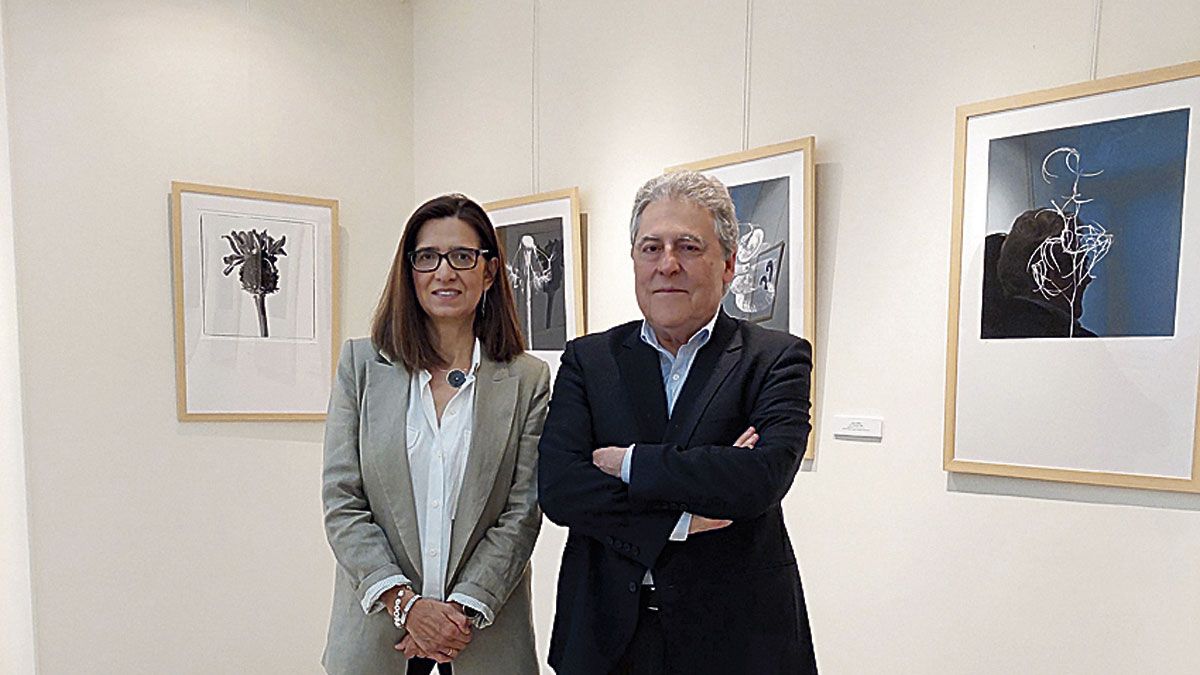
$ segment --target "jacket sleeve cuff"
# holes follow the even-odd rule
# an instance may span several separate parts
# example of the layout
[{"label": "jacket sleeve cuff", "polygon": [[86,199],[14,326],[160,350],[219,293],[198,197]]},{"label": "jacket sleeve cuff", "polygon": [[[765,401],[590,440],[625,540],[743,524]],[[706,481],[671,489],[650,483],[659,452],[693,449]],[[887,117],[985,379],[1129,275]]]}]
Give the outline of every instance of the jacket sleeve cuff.
[{"label": "jacket sleeve cuff", "polygon": [[380,580],[374,584],[367,590],[362,599],[361,604],[363,611],[367,614],[372,614],[385,609],[379,599],[382,594],[391,588],[404,585],[411,585],[411,581],[402,574],[396,574]]},{"label": "jacket sleeve cuff", "polygon": [[632,457],[635,445],[630,445],[624,455],[620,469],[620,478],[627,486],[630,482],[631,476]]}]

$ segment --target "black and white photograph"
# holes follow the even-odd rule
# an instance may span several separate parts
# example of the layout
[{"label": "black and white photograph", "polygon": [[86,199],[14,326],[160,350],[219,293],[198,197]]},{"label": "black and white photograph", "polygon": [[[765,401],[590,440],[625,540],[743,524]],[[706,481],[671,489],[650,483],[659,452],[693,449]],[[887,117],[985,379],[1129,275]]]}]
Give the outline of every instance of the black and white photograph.
[{"label": "black and white photograph", "polygon": [[496,230],[505,255],[505,272],[510,280],[526,350],[547,362],[555,374],[566,342],[585,333],[583,286],[584,282],[582,219],[579,209],[578,188],[565,189],[491,202],[483,205]]},{"label": "black and white photograph", "polygon": [[324,420],[338,343],[337,267],[336,252],[338,202],[333,200],[189,183],[173,182],[171,197],[171,221],[175,308],[177,412],[180,421]]},{"label": "black and white photograph", "polygon": [[207,336],[273,339],[312,340],[316,338],[316,258],[313,244],[316,232],[314,223],[289,220],[273,220],[223,213],[203,213],[200,219],[203,289],[203,334]]},{"label": "black and white photograph", "polygon": [[527,350],[563,350],[566,340],[566,301],[564,293],[564,253],[563,218],[557,217],[508,225],[498,229],[499,238],[505,251],[507,272],[512,286],[520,325]]}]

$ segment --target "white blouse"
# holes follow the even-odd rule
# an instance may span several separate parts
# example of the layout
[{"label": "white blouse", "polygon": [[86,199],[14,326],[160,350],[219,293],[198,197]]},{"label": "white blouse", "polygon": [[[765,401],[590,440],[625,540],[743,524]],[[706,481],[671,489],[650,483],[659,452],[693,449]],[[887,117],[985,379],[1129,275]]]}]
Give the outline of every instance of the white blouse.
[{"label": "white blouse", "polygon": [[[406,449],[409,464],[421,546],[422,588],[416,589],[422,596],[440,600],[455,601],[480,612],[479,628],[490,624],[494,618],[492,610],[479,600],[460,593],[445,596],[448,559],[450,553],[452,527],[465,472],[472,434],[476,374],[480,364],[480,344],[477,338],[474,346],[471,365],[465,381],[448,402],[439,424],[431,385],[432,374],[424,369],[411,378],[407,412]],[[401,574],[380,580],[364,595],[363,608],[368,614],[384,608],[378,599],[387,589],[412,582]]]}]

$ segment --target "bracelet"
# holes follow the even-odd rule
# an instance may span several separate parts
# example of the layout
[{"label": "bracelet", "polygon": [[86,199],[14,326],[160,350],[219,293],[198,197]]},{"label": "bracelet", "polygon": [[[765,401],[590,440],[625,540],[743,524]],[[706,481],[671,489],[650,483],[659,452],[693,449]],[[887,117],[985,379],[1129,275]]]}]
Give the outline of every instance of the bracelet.
[{"label": "bracelet", "polygon": [[411,587],[407,585],[400,586],[392,610],[392,615],[394,626],[397,628],[402,628],[404,616],[402,615],[401,601],[406,590],[412,591]]},{"label": "bracelet", "polygon": [[402,612],[399,616],[398,621],[398,627],[405,627],[407,618],[410,611],[417,601],[423,597],[414,592],[412,596],[405,605]]}]

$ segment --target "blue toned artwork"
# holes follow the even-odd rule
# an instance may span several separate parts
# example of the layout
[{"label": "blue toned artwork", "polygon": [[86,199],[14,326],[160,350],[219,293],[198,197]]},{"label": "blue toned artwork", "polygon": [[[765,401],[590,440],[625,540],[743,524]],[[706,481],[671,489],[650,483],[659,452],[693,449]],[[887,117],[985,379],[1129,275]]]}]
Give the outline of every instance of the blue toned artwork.
[{"label": "blue toned artwork", "polygon": [[990,140],[988,159],[987,233],[985,241],[981,338],[1096,337],[1174,336],[1182,230],[1182,211],[1190,109],[1180,109]]},{"label": "blue toned artwork", "polygon": [[789,231],[789,178],[782,177],[728,187],[739,223],[738,249],[735,264],[735,276],[721,305],[728,315],[787,332],[789,328],[788,297],[788,269],[786,253]]}]

